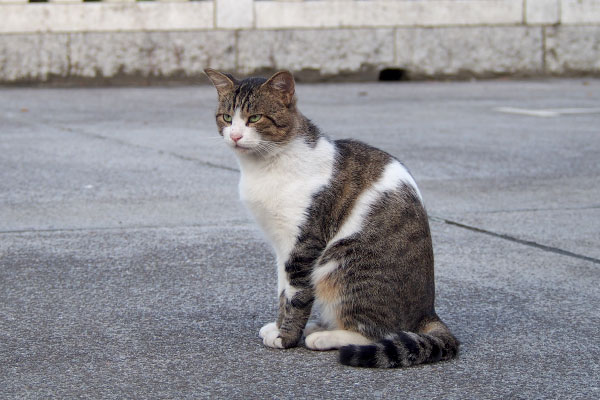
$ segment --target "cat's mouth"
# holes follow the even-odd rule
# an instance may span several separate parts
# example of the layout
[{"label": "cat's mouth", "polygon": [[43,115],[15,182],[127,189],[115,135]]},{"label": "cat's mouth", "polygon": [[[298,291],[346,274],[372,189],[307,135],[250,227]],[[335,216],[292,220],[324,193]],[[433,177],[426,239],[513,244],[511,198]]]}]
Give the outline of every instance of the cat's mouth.
[{"label": "cat's mouth", "polygon": [[236,143],[234,146],[235,151],[246,152],[250,150],[250,147],[247,147],[243,145]]}]

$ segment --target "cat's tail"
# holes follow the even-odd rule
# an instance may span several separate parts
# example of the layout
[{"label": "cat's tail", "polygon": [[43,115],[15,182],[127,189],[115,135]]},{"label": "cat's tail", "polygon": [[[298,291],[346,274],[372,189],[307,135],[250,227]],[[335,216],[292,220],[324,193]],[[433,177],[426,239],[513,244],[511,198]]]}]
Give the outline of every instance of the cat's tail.
[{"label": "cat's tail", "polygon": [[406,367],[425,363],[429,363],[451,359],[458,354],[459,342],[452,334],[445,324],[439,320],[435,320],[426,324],[419,333],[403,332],[391,335],[387,338],[369,345],[349,345],[341,347],[339,352],[340,362],[345,365],[375,368],[387,368]]}]

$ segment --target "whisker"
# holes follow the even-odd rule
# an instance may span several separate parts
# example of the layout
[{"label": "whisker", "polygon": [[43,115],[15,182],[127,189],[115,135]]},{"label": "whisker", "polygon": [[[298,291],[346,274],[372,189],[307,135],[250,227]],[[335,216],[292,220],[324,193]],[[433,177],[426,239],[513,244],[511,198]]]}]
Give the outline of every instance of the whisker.
[{"label": "whisker", "polygon": [[273,142],[265,141],[264,140],[259,143],[266,148],[271,149],[273,149],[281,147],[281,145],[277,143]]},{"label": "whisker", "polygon": [[256,149],[260,156],[261,155],[263,157],[267,156],[269,153],[271,149],[266,145],[268,144],[262,141],[257,144]]}]

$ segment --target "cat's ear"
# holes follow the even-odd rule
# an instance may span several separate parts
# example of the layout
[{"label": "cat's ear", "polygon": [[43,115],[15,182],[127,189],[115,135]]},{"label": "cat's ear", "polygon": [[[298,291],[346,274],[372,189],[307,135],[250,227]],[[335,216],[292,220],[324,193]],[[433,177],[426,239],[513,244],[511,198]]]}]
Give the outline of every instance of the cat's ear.
[{"label": "cat's ear", "polygon": [[287,71],[280,71],[275,74],[262,85],[262,87],[267,87],[279,95],[280,95],[286,105],[291,103],[293,99],[295,91],[295,84],[294,79],[291,73]]},{"label": "cat's ear", "polygon": [[237,81],[230,75],[219,72],[213,69],[208,68],[204,70],[204,71],[215,87],[219,95],[223,95],[233,90]]}]

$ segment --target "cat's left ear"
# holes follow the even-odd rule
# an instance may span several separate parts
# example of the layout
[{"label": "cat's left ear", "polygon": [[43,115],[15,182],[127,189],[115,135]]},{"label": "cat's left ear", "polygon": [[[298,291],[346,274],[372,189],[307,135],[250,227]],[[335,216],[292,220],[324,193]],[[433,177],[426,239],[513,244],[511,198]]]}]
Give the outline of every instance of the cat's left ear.
[{"label": "cat's left ear", "polygon": [[295,84],[294,79],[292,75],[289,71],[280,71],[275,74],[262,85],[262,87],[267,87],[279,95],[280,95],[285,104],[288,105],[292,103],[295,92]]}]

